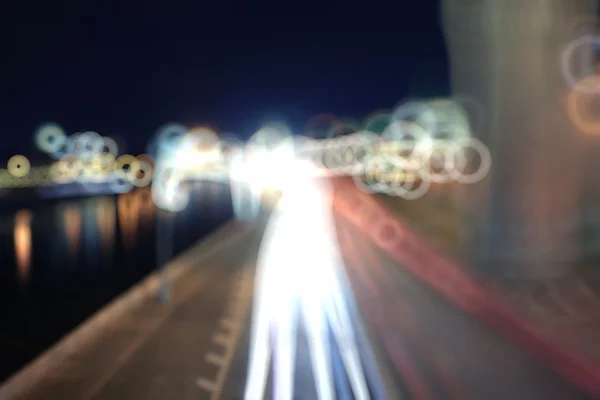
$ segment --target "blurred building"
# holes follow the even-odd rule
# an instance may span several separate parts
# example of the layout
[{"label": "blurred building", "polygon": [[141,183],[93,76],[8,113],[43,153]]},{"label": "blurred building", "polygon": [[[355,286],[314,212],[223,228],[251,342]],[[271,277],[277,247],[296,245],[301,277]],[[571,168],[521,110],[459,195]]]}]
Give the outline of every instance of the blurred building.
[{"label": "blurred building", "polygon": [[[598,172],[589,170],[594,158],[599,159],[598,138],[590,138],[581,132],[569,121],[564,101],[572,87],[564,78],[560,66],[561,54],[567,44],[594,29],[597,0],[541,0],[531,1],[509,0],[444,0],[442,8],[443,25],[450,57],[452,93],[471,95],[481,103],[487,112],[487,120],[484,128],[474,134],[483,140],[491,150],[494,163],[493,172],[486,181],[469,188],[469,208],[476,211],[484,227],[484,234],[472,238],[469,249],[474,262],[490,274],[507,278],[544,278],[558,276],[571,269],[584,255],[581,219],[585,209],[598,199]],[[586,68],[594,74],[590,47],[580,49],[578,70],[581,77],[585,76]]]}]

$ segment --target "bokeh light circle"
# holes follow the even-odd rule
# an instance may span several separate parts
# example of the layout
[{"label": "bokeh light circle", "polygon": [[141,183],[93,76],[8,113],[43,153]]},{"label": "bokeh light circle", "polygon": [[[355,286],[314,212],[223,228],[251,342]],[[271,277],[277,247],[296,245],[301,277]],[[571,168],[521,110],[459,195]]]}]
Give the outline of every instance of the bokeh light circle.
[{"label": "bokeh light circle", "polygon": [[117,158],[114,164],[114,168],[115,174],[119,177],[127,180],[133,183],[134,177],[134,172],[137,167],[138,159],[134,156],[130,154],[126,154]]},{"label": "bokeh light circle", "polygon": [[60,159],[56,164],[58,169],[62,175],[64,179],[68,182],[74,181],[79,179],[80,175],[83,171],[83,162],[76,156],[71,154],[67,154]]},{"label": "bokeh light circle", "polygon": [[102,136],[95,132],[91,131],[87,131],[76,135],[73,141],[73,153],[77,155],[80,159],[85,160],[89,159],[95,155],[101,153],[104,148],[105,144]]},{"label": "bokeh light circle", "polygon": [[[369,154],[365,160],[364,165],[363,174],[359,175],[353,175],[353,181],[360,190],[366,193],[381,193],[393,196],[401,197],[407,200],[414,200],[420,198],[426,194],[430,188],[431,182],[427,180],[420,180],[418,172],[420,166],[416,160],[401,159],[395,160],[389,160]],[[395,179],[389,180],[385,178],[386,174],[392,174],[397,172],[399,179]],[[385,171],[389,166],[393,167],[393,172]],[[404,179],[410,175],[413,179]]]},{"label": "bokeh light circle", "polygon": [[253,150],[257,150],[269,152],[274,150],[285,140],[291,136],[291,132],[286,126],[274,125],[267,125],[262,127],[250,137],[246,145],[246,147]]},{"label": "bokeh light circle", "polygon": [[[385,129],[378,144],[380,146],[388,144],[395,150],[390,156],[396,158],[410,159],[417,157],[430,146],[431,138],[431,131],[425,130],[422,126],[415,122],[408,120],[395,120]],[[393,162],[399,162],[399,160],[393,160]]]},{"label": "bokeh light circle", "polygon": [[[423,159],[426,158],[425,153],[430,145],[431,133],[415,122],[410,120],[394,120],[384,131],[379,142],[374,148],[375,152],[371,167],[377,170],[382,169],[393,170],[387,174],[395,174],[400,178],[393,181],[377,181],[374,187],[381,192],[393,194],[399,196],[413,196],[413,185],[421,176],[421,172],[424,166]],[[411,180],[404,179],[410,176]],[[419,189],[424,185],[418,185]]]},{"label": "bokeh light circle", "polygon": [[79,133],[75,133],[68,137],[65,148],[66,148],[66,152],[60,157],[67,155],[76,155],[78,150],[79,136],[83,134],[81,132]]},{"label": "bokeh light circle", "polygon": [[9,172],[12,176],[17,178],[21,178],[25,176],[29,173],[31,166],[30,162],[26,156],[20,155],[13,155],[9,160],[7,164],[7,168]]},{"label": "bokeh light circle", "polygon": [[89,160],[88,164],[88,169],[91,175],[94,180],[101,180],[107,178],[114,171],[115,158],[112,154],[108,153],[101,153],[93,156],[91,160]]},{"label": "bokeh light circle", "polygon": [[118,156],[118,151],[119,153],[117,142],[113,139],[109,137],[103,135],[102,139],[103,145],[101,150],[100,148],[100,153],[106,153],[110,154],[115,158],[119,157]]},{"label": "bokeh light circle", "polygon": [[64,131],[59,125],[52,123],[48,123],[39,127],[35,136],[35,141],[38,148],[42,151],[51,154],[59,151],[65,144],[67,140],[67,137]]},{"label": "bokeh light circle", "polygon": [[94,162],[94,158],[86,160],[81,160],[82,164],[81,171],[79,175],[79,180],[81,183],[98,182],[102,181],[103,177],[101,176],[100,171],[96,168],[96,164]]},{"label": "bokeh light circle", "polygon": [[[574,40],[566,46],[561,55],[561,68],[563,76],[570,88],[590,95],[599,94],[600,88],[595,85],[589,86],[581,83],[590,75],[578,77],[572,72],[572,64],[574,60],[577,49],[584,47],[589,45],[593,47],[600,47],[600,36],[596,35],[584,35]],[[592,60],[585,60],[585,65],[588,65],[587,61],[592,62]]]},{"label": "bokeh light circle", "polygon": [[456,158],[461,150],[460,145],[454,141],[443,139],[435,139],[432,143],[432,147],[427,152],[423,152],[420,161],[421,166],[420,173],[421,178],[426,181],[438,183],[448,183],[455,179],[457,168],[463,171],[466,166],[466,159],[462,156],[457,164]]},{"label": "bokeh light circle", "polygon": [[56,184],[64,184],[72,182],[74,180],[72,176],[65,169],[61,167],[61,162],[57,161],[50,165],[49,172],[49,176],[52,182]]},{"label": "bokeh light circle", "polygon": [[61,146],[57,146],[55,150],[51,153],[48,154],[53,158],[53,159],[57,161],[61,159],[63,157],[70,154],[74,154],[69,150],[73,148],[73,136],[68,136],[70,137],[65,137],[65,139],[61,144]]},{"label": "bokeh light circle", "polygon": [[132,166],[130,178],[134,186],[139,187],[144,187],[149,185],[152,181],[153,171],[153,167],[149,162],[142,160],[138,159]]},{"label": "bokeh light circle", "polygon": [[388,193],[391,191],[391,187],[382,179],[372,179],[374,175],[377,175],[382,169],[386,169],[390,164],[390,160],[385,158],[378,152],[369,152],[362,161],[360,173],[356,178],[360,182],[359,188],[368,193]]},{"label": "bokeh light circle", "polygon": [[407,102],[401,103],[398,107],[394,109],[390,116],[390,124],[391,124],[397,121],[411,121],[416,123],[422,127],[425,130],[429,132],[435,132],[437,128],[437,121],[435,113],[425,101],[412,100]]},{"label": "bokeh light circle", "polygon": [[172,154],[178,150],[182,139],[184,138],[188,131],[187,127],[181,124],[172,123],[163,126],[159,129],[155,138],[155,144],[156,148],[155,150],[157,157],[162,156],[162,154]]},{"label": "bokeh light circle", "polygon": [[356,155],[360,146],[360,137],[353,135],[348,136],[344,136],[329,140],[329,143],[324,146],[324,148],[319,150],[323,152],[322,165],[333,174],[342,175],[352,175],[356,173],[360,173],[361,165],[358,163]]},{"label": "bokeh light circle", "polygon": [[431,132],[431,136],[436,139],[447,139],[451,140],[458,137],[462,138],[471,136],[470,122],[468,114],[458,102],[451,99],[436,99],[428,103],[428,106],[432,112],[436,120],[435,127]]},{"label": "bokeh light circle", "polygon": [[369,157],[367,160],[363,161],[362,167],[361,174],[352,175],[352,179],[354,183],[357,188],[365,193],[369,194],[373,194],[379,192],[369,182],[365,180],[363,176],[367,171],[367,170],[371,165]]},{"label": "bokeh light circle", "polygon": [[[492,168],[492,159],[491,152],[483,142],[475,138],[467,138],[463,139],[459,139],[456,143],[460,149],[459,153],[455,155],[459,156],[459,160],[465,159],[464,150],[470,149],[474,150],[480,158],[479,166],[476,171],[470,174],[465,174],[463,167],[461,170],[455,169],[449,173],[457,182],[465,184],[471,184],[476,183],[484,179],[490,172]],[[468,165],[468,160],[458,162],[459,165]]]},{"label": "bokeh light circle", "polygon": [[166,166],[159,171],[155,171],[155,176],[151,188],[152,197],[155,203],[159,208],[173,212],[183,211],[189,202],[190,198],[189,190],[182,183],[182,177],[175,166]]},{"label": "bokeh light circle", "polygon": [[156,164],[154,159],[151,155],[147,154],[141,154],[136,157],[138,160],[143,161],[149,164],[152,169],[154,170]]},{"label": "bokeh light circle", "polygon": [[194,148],[201,151],[207,151],[218,150],[220,147],[220,137],[211,129],[202,127],[198,128],[190,129],[187,134],[184,140],[185,143]]},{"label": "bokeh light circle", "polygon": [[590,91],[583,91],[573,88],[569,93],[567,99],[567,113],[571,122],[577,129],[586,134],[595,136],[600,134],[600,120],[596,116],[590,115],[592,108],[591,104],[593,96],[600,96],[600,75],[592,75],[579,82],[576,86],[590,88]]}]

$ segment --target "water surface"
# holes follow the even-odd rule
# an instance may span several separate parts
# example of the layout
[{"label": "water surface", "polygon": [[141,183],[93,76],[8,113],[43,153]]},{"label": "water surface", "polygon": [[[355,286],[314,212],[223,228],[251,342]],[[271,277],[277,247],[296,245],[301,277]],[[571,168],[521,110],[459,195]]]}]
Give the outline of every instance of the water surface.
[{"label": "water surface", "polygon": [[232,217],[229,187],[221,183],[203,182],[195,184],[190,203],[186,210],[174,216],[154,208],[149,190],[143,189],[127,194],[54,201],[34,202],[26,207],[2,207],[0,213],[0,355],[0,381],[4,380],[55,343],[93,313],[157,268],[157,224],[162,227],[171,219],[173,229],[173,247],[169,254],[176,255]]}]

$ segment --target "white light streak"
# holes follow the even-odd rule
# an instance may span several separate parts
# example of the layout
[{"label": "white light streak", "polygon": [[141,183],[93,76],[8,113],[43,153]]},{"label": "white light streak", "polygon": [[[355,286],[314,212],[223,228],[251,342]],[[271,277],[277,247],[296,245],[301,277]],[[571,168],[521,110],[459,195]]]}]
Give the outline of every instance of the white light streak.
[{"label": "white light streak", "polygon": [[264,398],[266,384],[270,362],[272,356],[274,371],[274,398],[281,400],[291,400],[294,396],[294,378],[298,324],[303,323],[307,336],[316,391],[320,400],[332,400],[336,397],[332,368],[331,348],[328,332],[332,330],[355,396],[359,400],[370,399],[367,386],[339,277],[342,263],[334,233],[334,224],[330,209],[331,189],[323,182],[317,182],[312,177],[316,174],[311,163],[297,162],[283,193],[283,206],[277,210],[268,224],[259,257],[247,383],[244,399],[253,400]]}]

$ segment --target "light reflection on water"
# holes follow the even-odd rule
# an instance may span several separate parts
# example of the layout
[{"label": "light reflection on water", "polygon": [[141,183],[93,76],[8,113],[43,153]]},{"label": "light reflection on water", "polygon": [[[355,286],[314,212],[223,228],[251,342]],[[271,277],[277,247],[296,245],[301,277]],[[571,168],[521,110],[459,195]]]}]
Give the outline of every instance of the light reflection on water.
[{"label": "light reflection on water", "polygon": [[137,192],[137,197],[139,204],[139,208],[140,222],[146,226],[150,225],[153,221],[155,210],[150,191],[147,190]]},{"label": "light reflection on water", "polygon": [[[64,238],[70,259],[76,261],[81,252],[86,253],[88,259],[100,254],[94,254],[97,250],[106,258],[110,259],[115,247],[115,239],[119,233],[125,247],[129,249],[136,247],[139,231],[143,229],[154,229],[154,219],[157,214],[150,194],[148,190],[141,189],[135,192],[118,195],[117,197],[104,197],[92,198],[65,203],[59,203],[54,211],[60,215],[59,232],[53,229],[52,236],[56,246],[57,238]],[[21,209],[15,213],[13,234],[15,261],[19,271],[19,276],[26,281],[29,277],[32,255],[35,250],[32,244],[32,221],[33,215],[30,209]],[[59,257],[61,252],[53,252],[55,257]],[[58,234],[61,230],[64,235]]]},{"label": "light reflection on water", "polygon": [[118,218],[124,247],[131,248],[135,243],[137,230],[138,230],[140,214],[140,202],[138,194],[127,193],[118,196],[117,203],[118,201]]},{"label": "light reflection on water", "polygon": [[81,240],[80,241],[81,233],[82,217],[79,204],[69,204],[64,209],[64,227],[69,249],[72,256],[76,256],[78,254]]},{"label": "light reflection on water", "polygon": [[31,225],[32,215],[30,211],[25,209],[26,210],[21,210],[15,215],[14,230],[14,237],[15,253],[18,270],[19,279],[23,282],[26,282],[29,278],[31,263],[31,252],[32,242]]},{"label": "light reflection on water", "polygon": [[[229,187],[214,182],[197,186],[187,209],[179,215],[162,217],[154,207],[149,190],[145,189],[117,196],[104,196],[30,204],[20,209],[0,207],[0,355],[0,382],[71,330],[108,302],[157,268],[156,239],[156,223],[165,218],[173,221],[172,253],[160,257],[169,259],[232,217]],[[27,344],[25,348],[16,348],[10,345],[15,339]]]},{"label": "light reflection on water", "polygon": [[116,218],[115,217],[115,201],[111,198],[99,198],[96,208],[96,222],[98,229],[101,243],[105,252],[112,254],[114,242]]},{"label": "light reflection on water", "polygon": [[[89,263],[93,263],[99,256],[108,260],[112,258],[117,230],[117,216],[119,230],[123,245],[129,250],[136,246],[137,234],[139,230],[153,228],[154,218],[157,214],[149,190],[141,189],[134,192],[119,195],[115,198],[111,197],[92,198],[72,203],[63,204],[58,206],[59,212],[62,216],[62,225],[70,259],[76,261],[83,247]],[[32,254],[32,212],[27,209],[22,209],[16,212],[14,219],[14,244],[15,258],[20,279],[25,282],[29,279]]]}]

